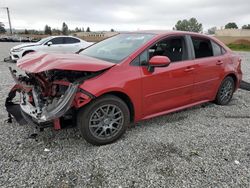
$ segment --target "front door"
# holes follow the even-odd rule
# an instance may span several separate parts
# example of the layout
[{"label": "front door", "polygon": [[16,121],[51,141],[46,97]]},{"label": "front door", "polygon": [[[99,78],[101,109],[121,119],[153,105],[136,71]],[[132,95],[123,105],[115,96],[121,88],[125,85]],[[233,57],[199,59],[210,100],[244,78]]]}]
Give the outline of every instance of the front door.
[{"label": "front door", "polygon": [[65,45],[64,49],[65,53],[74,53],[78,52],[81,48],[80,44],[81,44],[79,39],[78,39],[71,37],[65,37],[64,39]]},{"label": "front door", "polygon": [[143,53],[140,57],[140,61],[148,62],[148,58],[149,59],[156,55],[166,56],[172,61],[168,67],[163,67],[155,68],[153,72],[149,72],[146,66],[142,66],[142,77],[143,99],[143,108],[144,116],[150,116],[154,114],[163,113],[166,111],[174,109],[191,103],[193,88],[194,79],[194,75],[193,60],[188,58],[188,54],[186,41],[184,37],[178,36],[164,39],[158,42],[150,48]]}]

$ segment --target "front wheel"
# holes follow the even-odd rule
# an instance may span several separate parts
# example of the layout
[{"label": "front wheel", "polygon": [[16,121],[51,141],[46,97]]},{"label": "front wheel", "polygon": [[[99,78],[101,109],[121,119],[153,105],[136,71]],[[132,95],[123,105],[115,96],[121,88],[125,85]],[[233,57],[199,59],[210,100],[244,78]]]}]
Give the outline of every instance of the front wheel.
[{"label": "front wheel", "polygon": [[85,140],[90,143],[96,145],[102,145],[114,142],[123,135],[126,130],[128,124],[130,120],[130,113],[126,103],[119,98],[115,96],[111,95],[107,95],[97,99],[81,109],[78,113],[77,118],[77,124]]},{"label": "front wheel", "polygon": [[235,82],[233,78],[231,77],[226,77],[221,84],[221,85],[217,93],[216,97],[215,102],[220,105],[226,105],[231,101],[235,88]]}]

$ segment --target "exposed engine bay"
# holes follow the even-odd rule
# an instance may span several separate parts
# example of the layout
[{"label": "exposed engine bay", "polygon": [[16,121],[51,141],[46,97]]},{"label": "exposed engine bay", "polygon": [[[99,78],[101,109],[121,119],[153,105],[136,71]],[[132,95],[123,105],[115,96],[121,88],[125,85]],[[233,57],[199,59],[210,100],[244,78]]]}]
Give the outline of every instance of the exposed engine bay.
[{"label": "exposed engine bay", "polygon": [[[69,115],[71,110],[79,107],[93,98],[91,94],[79,88],[79,85],[83,83],[86,80],[94,77],[102,73],[105,70],[94,72],[83,71],[61,70],[50,70],[39,73],[32,73],[18,74],[16,70],[9,68],[12,76],[16,84],[11,90],[6,100],[6,108],[9,113],[9,117],[10,119],[13,115],[17,121],[23,125],[26,120],[26,122],[38,125],[52,123],[56,129],[60,129],[60,119],[63,115],[67,118],[72,118],[72,115]],[[20,94],[20,101],[17,103],[12,102],[18,91]],[[16,108],[14,111],[14,107]],[[24,122],[22,118],[24,118]]]}]

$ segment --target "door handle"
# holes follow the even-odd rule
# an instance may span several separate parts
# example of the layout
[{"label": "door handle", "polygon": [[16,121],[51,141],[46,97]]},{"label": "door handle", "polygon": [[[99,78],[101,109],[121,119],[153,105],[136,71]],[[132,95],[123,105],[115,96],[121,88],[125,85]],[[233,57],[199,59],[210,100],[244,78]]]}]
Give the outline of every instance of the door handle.
[{"label": "door handle", "polygon": [[222,60],[217,60],[216,65],[220,65],[224,63],[223,62]]},{"label": "door handle", "polygon": [[183,71],[188,72],[192,71],[196,68],[190,67],[188,67]]}]

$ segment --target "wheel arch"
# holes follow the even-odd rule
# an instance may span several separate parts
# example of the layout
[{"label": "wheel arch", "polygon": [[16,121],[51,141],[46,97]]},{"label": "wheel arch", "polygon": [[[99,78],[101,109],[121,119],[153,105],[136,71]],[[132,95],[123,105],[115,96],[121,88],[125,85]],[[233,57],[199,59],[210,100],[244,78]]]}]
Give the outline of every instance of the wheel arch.
[{"label": "wheel arch", "polygon": [[100,97],[106,95],[113,95],[119,98],[124,101],[127,105],[129,109],[130,113],[130,122],[134,122],[135,115],[135,111],[133,103],[131,99],[128,95],[123,92],[119,91],[112,91],[104,93],[97,97]]},{"label": "wheel arch", "polygon": [[23,52],[22,57],[26,55],[26,54],[31,52],[35,52],[35,50],[27,50]]},{"label": "wheel arch", "polygon": [[220,80],[220,81],[216,87],[214,94],[212,98],[212,100],[215,100],[217,93],[223,81],[226,77],[232,77],[235,83],[235,90],[233,91],[236,91],[239,86],[238,79],[235,73],[233,72],[229,72],[223,77],[222,78],[224,79]]},{"label": "wheel arch", "polygon": [[236,75],[237,74],[230,72],[232,73],[229,73],[225,76],[223,80],[227,77],[232,77],[234,81],[235,85],[235,91],[238,87],[238,79]]}]

